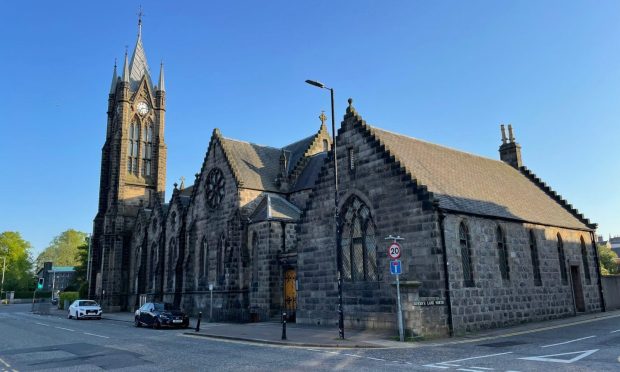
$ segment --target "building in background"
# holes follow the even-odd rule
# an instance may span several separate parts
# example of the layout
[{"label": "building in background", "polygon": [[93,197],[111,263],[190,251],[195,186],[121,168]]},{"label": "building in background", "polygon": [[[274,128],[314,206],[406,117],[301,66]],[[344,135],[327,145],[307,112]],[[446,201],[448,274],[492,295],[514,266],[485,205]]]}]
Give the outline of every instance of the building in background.
[{"label": "building in background", "polygon": [[75,276],[75,268],[71,266],[53,266],[53,262],[44,262],[44,266],[37,273],[37,277],[45,279],[42,291],[62,291],[72,283]]}]

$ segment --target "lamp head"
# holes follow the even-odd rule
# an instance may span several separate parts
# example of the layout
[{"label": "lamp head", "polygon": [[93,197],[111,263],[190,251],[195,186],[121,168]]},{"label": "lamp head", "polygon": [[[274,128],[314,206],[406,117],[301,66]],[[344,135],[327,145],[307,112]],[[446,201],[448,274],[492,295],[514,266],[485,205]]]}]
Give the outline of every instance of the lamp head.
[{"label": "lamp head", "polygon": [[321,88],[326,88],[324,84],[320,82],[311,80],[306,80],[305,82],[311,85]]}]

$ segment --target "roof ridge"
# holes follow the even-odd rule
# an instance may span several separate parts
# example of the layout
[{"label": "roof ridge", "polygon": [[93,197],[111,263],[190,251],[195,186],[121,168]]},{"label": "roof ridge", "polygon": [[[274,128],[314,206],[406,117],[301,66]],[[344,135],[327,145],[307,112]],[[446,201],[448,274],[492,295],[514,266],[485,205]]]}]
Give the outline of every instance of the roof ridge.
[{"label": "roof ridge", "polygon": [[510,167],[511,166],[502,161],[488,157],[462,150],[451,147],[438,144],[411,136],[394,132],[383,128],[381,128],[367,124],[371,128],[374,130],[377,130],[385,132],[401,137],[403,137],[429,145],[456,152],[470,156],[478,158],[503,164]]},{"label": "roof ridge", "polygon": [[268,148],[273,149],[279,151],[280,151],[283,149],[272,146],[259,144],[252,142],[240,140],[232,138],[226,137],[221,136],[221,138],[225,140],[238,142],[247,144],[252,145],[258,146],[264,148]]}]

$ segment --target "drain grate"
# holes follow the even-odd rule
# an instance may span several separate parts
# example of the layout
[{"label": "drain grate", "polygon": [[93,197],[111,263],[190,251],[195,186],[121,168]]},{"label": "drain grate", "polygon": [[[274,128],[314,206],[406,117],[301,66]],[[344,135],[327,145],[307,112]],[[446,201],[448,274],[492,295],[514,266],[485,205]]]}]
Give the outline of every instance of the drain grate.
[{"label": "drain grate", "polygon": [[490,347],[496,348],[513,346],[526,344],[526,342],[516,341],[506,341],[502,342],[493,343],[477,345],[479,346]]}]

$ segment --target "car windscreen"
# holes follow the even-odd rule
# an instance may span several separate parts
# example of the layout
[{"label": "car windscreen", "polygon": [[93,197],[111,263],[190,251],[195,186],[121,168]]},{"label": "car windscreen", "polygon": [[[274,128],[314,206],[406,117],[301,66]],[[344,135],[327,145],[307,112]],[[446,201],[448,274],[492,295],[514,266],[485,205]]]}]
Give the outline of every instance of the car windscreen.
[{"label": "car windscreen", "polygon": [[173,306],[173,304],[167,303],[154,303],[154,308],[156,311],[173,310],[178,310],[178,307]]},{"label": "car windscreen", "polygon": [[94,301],[79,301],[79,305],[77,306],[98,306],[96,302]]}]

